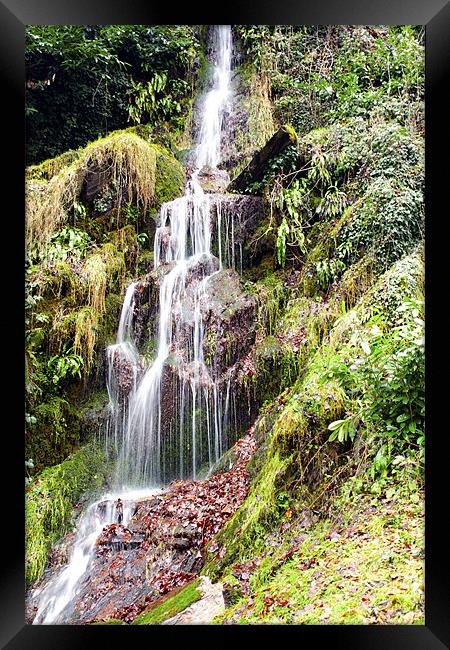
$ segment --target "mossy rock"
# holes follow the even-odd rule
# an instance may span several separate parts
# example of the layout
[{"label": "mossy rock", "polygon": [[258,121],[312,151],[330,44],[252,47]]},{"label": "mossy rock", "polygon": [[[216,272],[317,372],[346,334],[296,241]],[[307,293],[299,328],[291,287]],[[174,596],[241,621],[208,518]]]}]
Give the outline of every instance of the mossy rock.
[{"label": "mossy rock", "polygon": [[34,415],[36,423],[27,427],[25,443],[25,453],[27,458],[33,459],[35,469],[38,473],[47,466],[62,462],[75,449],[82,439],[82,432],[78,410],[66,398],[59,396],[52,396],[34,408]]},{"label": "mossy rock", "polygon": [[171,200],[182,194],[184,186],[184,172],[182,166],[169,150],[157,144],[151,144],[135,132],[124,130],[114,132],[80,149],[76,155],[59,156],[57,160],[45,161],[36,169],[27,170],[27,243],[43,246],[50,236],[67,221],[74,212],[76,204],[83,207],[83,214],[77,216],[77,220],[85,229],[92,230],[97,240],[108,230],[116,229],[142,219],[145,226],[149,214],[158,210],[163,202]]},{"label": "mossy rock", "polygon": [[202,595],[199,589],[200,579],[198,578],[191,582],[186,586],[174,590],[153,603],[133,621],[132,625],[158,625],[182,611],[201,598]]},{"label": "mossy rock", "polygon": [[253,378],[254,397],[259,405],[271,399],[282,391],[295,380],[298,374],[298,361],[297,356],[292,350],[290,346],[271,335],[269,335],[255,345],[253,352],[253,361],[255,369],[255,374]]},{"label": "mossy rock", "polygon": [[112,468],[106,458],[103,446],[91,442],[77,451],[60,464],[47,468],[34,478],[26,489],[25,509],[26,521],[26,579],[28,585],[40,577],[44,570],[48,561],[52,545],[71,529],[73,509],[74,504],[82,498],[86,498],[102,491],[107,485]]},{"label": "mossy rock", "polygon": [[148,250],[142,250],[138,255],[136,265],[136,271],[138,276],[144,275],[150,272],[154,267],[154,251]]},{"label": "mossy rock", "polygon": [[153,209],[159,209],[163,202],[170,201],[182,195],[184,191],[185,177],[183,168],[180,163],[166,148],[159,145],[151,145],[154,149],[156,153],[156,166],[155,189],[153,204]]},{"label": "mossy rock", "polygon": [[223,582],[222,588],[225,607],[230,607],[237,603],[244,595],[242,589],[238,580],[232,575],[228,575],[226,579]]},{"label": "mossy rock", "polygon": [[73,150],[69,150],[53,158],[44,161],[35,165],[31,165],[26,168],[26,176],[27,180],[43,180],[48,181],[65,166],[69,165],[77,159],[80,153],[74,150]]},{"label": "mossy rock", "polygon": [[[270,282],[270,277],[275,281],[279,274],[275,270],[273,252],[274,248],[272,244],[271,250],[260,257],[256,265],[250,267],[244,270],[242,275],[244,279],[255,283],[261,281],[266,285]],[[260,230],[264,233],[264,226],[260,226]],[[246,243],[246,248],[250,245]],[[274,241],[270,243],[274,244]],[[273,235],[272,238],[274,240]]]},{"label": "mossy rock", "polygon": [[[326,512],[332,500],[334,490],[349,477],[352,465],[350,458],[357,458],[361,445],[368,444],[367,440],[353,448],[350,439],[343,443],[327,441],[330,435],[329,424],[343,418],[347,410],[353,407],[355,386],[348,387],[345,378],[349,374],[340,375],[352,362],[355,351],[350,342],[353,334],[364,332],[373,314],[381,314],[391,322],[395,311],[408,296],[419,296],[423,288],[423,258],[420,250],[396,262],[372,287],[370,282],[354,308],[330,324],[327,336],[322,336],[310,353],[304,370],[282,400],[275,400],[273,405],[265,406],[272,418],[267,426],[262,426],[263,418],[259,417],[263,434],[259,449],[249,464],[252,481],[247,499],[214,539],[224,554],[208,552],[203,572],[215,580],[227,573],[232,563],[250,558],[263,549],[264,537],[273,527],[285,511],[279,497],[284,494],[288,502],[297,502],[321,512]],[[289,313],[291,305],[287,307],[286,317],[289,321],[303,321],[309,310],[312,320],[314,301],[303,298],[298,300],[298,313]],[[270,350],[275,341],[270,338],[262,344],[261,357]]]}]

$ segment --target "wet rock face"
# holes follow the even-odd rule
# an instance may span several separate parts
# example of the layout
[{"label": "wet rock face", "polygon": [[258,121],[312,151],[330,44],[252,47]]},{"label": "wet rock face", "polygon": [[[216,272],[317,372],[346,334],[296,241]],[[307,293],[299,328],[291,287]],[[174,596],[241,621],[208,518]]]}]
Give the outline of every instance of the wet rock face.
[{"label": "wet rock face", "polygon": [[97,541],[98,555],[106,554],[108,549],[115,551],[119,551],[132,549],[140,547],[144,541],[145,537],[144,533],[137,530],[132,530],[121,524],[112,524],[109,526],[104,528],[102,534]]},{"label": "wet rock face", "polygon": [[157,335],[157,319],[159,308],[159,284],[157,272],[152,270],[137,283],[134,298],[135,304],[132,325],[136,346],[141,350],[149,338],[155,338]]},{"label": "wet rock face", "polygon": [[209,193],[217,193],[224,192],[230,180],[229,174],[224,170],[207,168],[203,168],[198,174],[197,178],[204,192]]},{"label": "wet rock face", "polygon": [[[243,362],[255,341],[258,299],[245,291],[239,273],[229,265],[241,269],[245,261],[245,240],[257,228],[262,211],[261,198],[210,194],[212,232],[220,226],[222,267],[217,256],[206,254],[188,261],[182,280],[183,291],[174,299],[171,311],[172,321],[171,344],[162,372],[158,424],[158,443],[161,454],[161,479],[165,484],[175,477],[189,475],[186,469],[194,466],[193,475],[218,458],[248,425],[248,390],[236,381],[236,367]],[[157,355],[159,330],[160,290],[165,277],[173,270],[175,262],[161,264],[135,283],[132,305],[131,332],[138,352],[119,354],[112,364],[112,372],[122,404],[142,374]],[[203,346],[198,354],[199,340]]]},{"label": "wet rock face", "polygon": [[257,300],[255,296],[250,296],[242,291],[239,275],[234,271],[227,269],[213,276],[208,283],[207,292],[207,300],[210,307],[206,319],[207,333],[204,343],[204,351],[205,359],[210,359],[210,364],[216,377],[222,374],[246,354],[255,340],[255,323],[257,308]]},{"label": "wet rock face", "polygon": [[125,400],[143,372],[142,366],[121,355],[118,350],[113,353],[111,372],[114,376],[115,385],[118,396],[121,403]]},{"label": "wet rock face", "polygon": [[80,410],[80,426],[86,439],[90,436],[94,436],[99,431],[109,415],[109,401],[107,393],[105,392],[104,397],[98,401],[97,405],[89,407],[82,407]]},{"label": "wet rock face", "polygon": [[259,261],[259,253],[257,247],[249,245],[255,238],[258,229],[265,221],[264,203],[261,197],[248,195],[228,194],[213,194],[210,198],[212,205],[213,237],[212,246],[213,251],[217,256],[219,252],[219,244],[218,240],[219,230],[219,213],[220,215],[220,233],[223,265],[233,268],[238,271],[246,269]]},{"label": "wet rock face", "polygon": [[[245,355],[254,342],[257,301],[256,297],[246,294],[243,290],[239,274],[231,269],[219,270],[218,258],[206,256],[187,272],[185,295],[174,313],[173,356],[169,358],[167,363],[170,368],[166,380],[170,381],[171,374],[175,369],[179,377],[187,381],[195,373],[198,377],[204,375],[204,385],[210,383],[212,369],[215,378]],[[149,342],[153,342],[155,353],[158,330],[157,316],[159,304],[159,289],[163,275],[171,270],[172,264],[167,264],[151,272],[137,284],[134,298],[135,302],[133,321],[133,331],[137,346],[141,351]],[[205,334],[203,352],[206,368],[193,367],[189,359],[195,322],[195,307],[198,296],[199,283],[210,274],[200,297],[200,306]],[[121,361],[124,386],[132,380],[131,369],[126,367],[126,363]]]}]

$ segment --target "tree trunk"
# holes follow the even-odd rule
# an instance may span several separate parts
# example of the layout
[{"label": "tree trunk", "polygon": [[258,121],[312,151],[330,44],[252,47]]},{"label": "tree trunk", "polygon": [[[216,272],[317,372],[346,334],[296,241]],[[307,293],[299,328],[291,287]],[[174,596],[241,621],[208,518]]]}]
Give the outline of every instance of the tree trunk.
[{"label": "tree trunk", "polygon": [[266,143],[253,157],[247,166],[228,186],[227,191],[236,192],[243,192],[248,184],[259,181],[263,177],[266,166],[269,160],[278,155],[288,146],[297,143],[297,136],[293,128],[286,124],[278,129]]}]

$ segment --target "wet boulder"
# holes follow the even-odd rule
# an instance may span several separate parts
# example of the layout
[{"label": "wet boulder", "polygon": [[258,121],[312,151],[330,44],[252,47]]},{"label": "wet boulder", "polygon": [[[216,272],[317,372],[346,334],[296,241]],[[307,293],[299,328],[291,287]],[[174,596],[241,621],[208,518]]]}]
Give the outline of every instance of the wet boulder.
[{"label": "wet boulder", "polygon": [[211,212],[213,236],[212,240],[212,249],[215,255],[221,257],[223,266],[241,271],[257,263],[260,255],[259,246],[251,243],[259,236],[259,232],[266,222],[263,199],[258,196],[231,194],[214,194],[209,198],[212,206]]},{"label": "wet boulder", "polygon": [[229,183],[230,179],[229,174],[224,170],[214,168],[214,169],[205,167],[197,174],[197,179],[205,193],[212,193],[223,192]]},{"label": "wet boulder", "polygon": [[252,345],[256,337],[255,322],[257,311],[257,296],[246,294],[242,289],[240,277],[236,272],[230,269],[226,269],[211,277],[207,286],[207,300],[210,307],[206,319],[206,334],[204,342],[204,357],[213,369],[215,376],[221,374],[245,355]]}]

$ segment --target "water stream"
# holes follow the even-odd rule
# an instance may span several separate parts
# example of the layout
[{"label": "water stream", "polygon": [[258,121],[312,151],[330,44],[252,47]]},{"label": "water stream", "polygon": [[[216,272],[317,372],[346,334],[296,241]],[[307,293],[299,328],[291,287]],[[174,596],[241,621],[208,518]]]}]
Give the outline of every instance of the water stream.
[{"label": "water stream", "polygon": [[[156,232],[154,243],[154,267],[163,273],[159,291],[159,322],[157,352],[155,360],[129,394],[116,478],[118,485],[160,485],[168,480],[163,465],[165,444],[163,440],[164,398],[162,394],[165,374],[169,373],[168,362],[176,351],[185,370],[184,378],[179,387],[180,418],[178,440],[170,454],[180,459],[178,477],[192,475],[194,479],[205,455],[199,448],[203,436],[198,433],[203,423],[199,421],[198,412],[206,410],[208,459],[212,462],[222,450],[221,425],[226,413],[221,411],[222,404],[214,379],[206,367],[203,356],[204,325],[203,316],[207,282],[222,266],[221,254],[218,265],[211,252],[211,204],[209,195],[204,192],[199,181],[199,173],[203,167],[215,168],[220,161],[222,118],[230,100],[231,61],[232,47],[230,27],[220,25],[214,32],[213,42],[215,55],[213,86],[205,96],[198,142],[194,157],[194,170],[186,188],[185,195],[163,205],[160,212],[160,224]],[[131,302],[126,296],[121,321],[130,323]],[[135,354],[127,349],[124,354]],[[213,413],[210,424],[209,410]]]},{"label": "water stream", "polygon": [[115,504],[119,495],[123,501],[123,525],[127,525],[133,513],[136,499],[156,494],[159,490],[123,490],[120,495],[112,493],[105,494],[101,498],[89,504],[80,517],[75,536],[69,555],[68,563],[53,575],[51,580],[42,587],[35,590],[33,596],[39,603],[39,609],[32,624],[64,623],[66,610],[77,594],[82,584],[82,579],[94,554],[96,541],[101,533],[104,526],[116,520]]},{"label": "water stream", "polygon": [[[117,452],[118,460],[113,492],[90,504],[81,515],[67,565],[56,572],[44,586],[34,591],[33,597],[39,606],[33,624],[63,623],[95,552],[95,543],[104,526],[115,521],[114,501],[120,495],[124,502],[124,525],[130,519],[137,496],[153,494],[167,482],[168,475],[162,461],[166,459],[177,477],[197,476],[198,469],[206,459],[209,466],[220,458],[227,445],[226,434],[230,417],[230,380],[223,391],[204,359],[203,348],[205,334],[203,316],[205,307],[207,283],[226,264],[235,267],[235,257],[222,259],[222,251],[229,251],[228,241],[222,244],[220,234],[221,210],[217,208],[218,220],[219,260],[211,254],[211,201],[199,183],[199,174],[204,167],[215,168],[220,163],[223,114],[229,107],[232,52],[231,30],[229,26],[217,26],[212,33],[214,61],[212,87],[204,96],[198,142],[194,154],[194,169],[183,196],[162,206],[154,243],[154,269],[160,273],[158,330],[156,357],[147,368],[141,358],[134,340],[132,327],[137,283],[132,283],[126,291],[115,344],[108,347],[106,352],[108,365],[107,384],[111,413],[108,424],[108,444]],[[168,362],[182,339],[183,378],[177,384],[177,415],[169,425],[169,439],[175,438],[168,460],[167,442],[163,435],[165,377],[168,370]],[[128,371],[129,391],[124,399],[117,379],[123,367]]]}]

